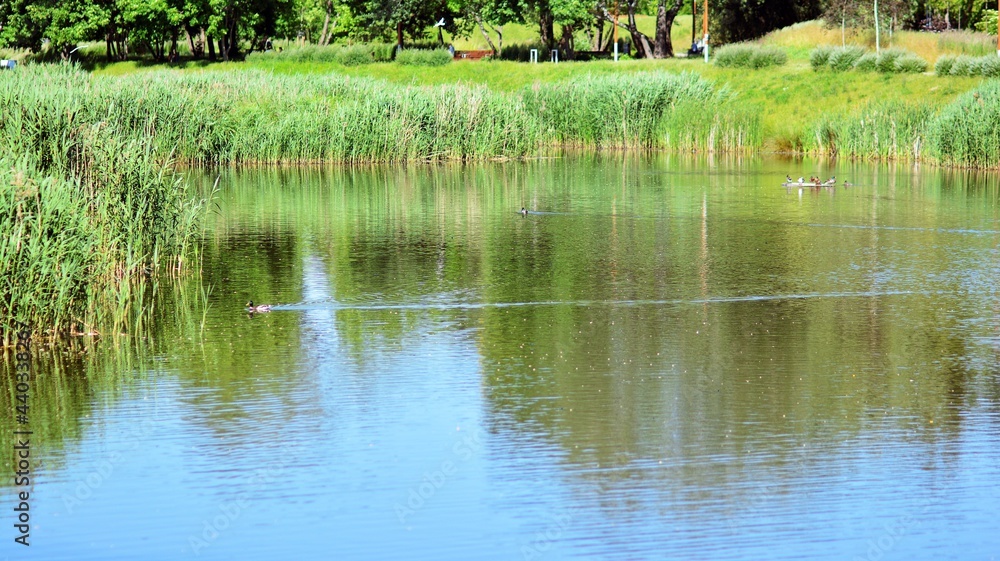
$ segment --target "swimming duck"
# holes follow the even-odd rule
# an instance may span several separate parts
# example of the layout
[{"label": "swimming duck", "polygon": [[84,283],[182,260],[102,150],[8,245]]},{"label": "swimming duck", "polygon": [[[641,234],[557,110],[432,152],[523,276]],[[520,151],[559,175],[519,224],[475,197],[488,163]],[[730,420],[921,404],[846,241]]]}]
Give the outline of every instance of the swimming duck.
[{"label": "swimming duck", "polygon": [[520,213],[522,216],[526,216],[528,212],[526,209],[527,208],[522,207],[521,211],[520,209]]},{"label": "swimming duck", "polygon": [[824,185],[829,186],[833,186],[836,184],[836,180],[835,176],[832,176],[831,178],[824,183]]},{"label": "swimming duck", "polygon": [[270,312],[272,307],[271,305],[257,305],[256,307],[251,299],[246,305],[248,313],[263,313]]},{"label": "swimming duck", "polygon": [[854,185],[846,180],[845,180],[843,184],[844,187],[849,187]]}]

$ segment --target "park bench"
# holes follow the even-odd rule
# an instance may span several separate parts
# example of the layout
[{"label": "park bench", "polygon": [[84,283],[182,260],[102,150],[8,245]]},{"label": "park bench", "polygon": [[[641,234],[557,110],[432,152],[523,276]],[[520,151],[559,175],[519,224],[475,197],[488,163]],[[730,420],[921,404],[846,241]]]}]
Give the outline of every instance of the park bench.
[{"label": "park bench", "polygon": [[456,50],[454,55],[454,59],[459,60],[479,60],[488,56],[492,56],[493,52],[490,50],[472,50],[460,51]]}]

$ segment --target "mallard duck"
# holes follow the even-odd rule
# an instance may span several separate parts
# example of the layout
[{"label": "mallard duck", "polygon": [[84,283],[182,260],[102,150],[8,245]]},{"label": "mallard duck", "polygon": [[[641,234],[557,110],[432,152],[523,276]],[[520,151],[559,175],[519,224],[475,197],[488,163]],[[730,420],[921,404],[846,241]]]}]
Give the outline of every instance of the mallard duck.
[{"label": "mallard duck", "polygon": [[798,183],[801,184],[805,183],[804,182],[804,176],[800,176],[798,179]]},{"label": "mallard duck", "polygon": [[246,305],[248,313],[265,313],[271,311],[272,306],[264,304],[255,306],[251,299]]},{"label": "mallard duck", "polygon": [[520,209],[520,213],[522,216],[526,216],[528,212],[526,209],[527,208],[522,207],[521,211]]},{"label": "mallard duck", "polygon": [[836,180],[835,176],[833,176],[823,184],[826,186],[833,186],[836,184]]},{"label": "mallard duck", "polygon": [[786,173],[786,181],[789,183],[793,183],[793,179],[788,175]]}]

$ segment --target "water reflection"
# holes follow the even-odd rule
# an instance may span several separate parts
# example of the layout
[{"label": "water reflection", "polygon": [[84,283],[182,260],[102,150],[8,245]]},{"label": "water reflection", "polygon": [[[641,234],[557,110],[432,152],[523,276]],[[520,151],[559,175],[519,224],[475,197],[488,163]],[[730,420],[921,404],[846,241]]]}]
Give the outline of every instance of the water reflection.
[{"label": "water reflection", "polygon": [[[60,435],[45,438],[45,458],[60,458],[59,447],[77,446],[41,479],[57,498],[88,468],[83,451],[116,446],[116,429],[153,415],[158,423],[131,458],[135,470],[108,484],[108,497],[67,514],[54,498],[42,520],[60,531],[42,535],[56,557],[103,558],[111,542],[123,556],[165,551],[217,558],[330,553],[343,558],[871,558],[957,557],[996,550],[999,346],[997,179],[991,175],[827,162],[660,157],[577,157],[541,162],[385,169],[257,170],[223,173],[223,207],[208,229],[201,283],[212,288],[206,305],[167,302],[153,345],[141,353],[143,375],[116,375],[92,389],[90,362],[77,363],[37,392],[51,410],[39,413]],[[779,186],[784,174],[811,175],[817,171],[855,182],[850,189],[789,192]],[[246,493],[250,498],[222,532],[213,520]],[[277,303],[275,311],[246,318],[243,302]],[[118,534],[87,521],[130,518]],[[91,417],[107,429],[87,431]],[[156,395],[156,407],[135,396]]]}]

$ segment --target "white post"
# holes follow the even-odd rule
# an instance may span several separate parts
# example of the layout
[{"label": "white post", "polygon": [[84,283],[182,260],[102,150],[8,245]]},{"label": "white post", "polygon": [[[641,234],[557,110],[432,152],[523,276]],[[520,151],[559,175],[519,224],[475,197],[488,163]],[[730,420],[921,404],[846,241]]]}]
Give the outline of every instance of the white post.
[{"label": "white post", "polygon": [[[618,62],[619,58],[619,50],[617,41],[615,41],[614,46],[614,61]],[[998,47],[998,56],[1000,56],[1000,47]]]},{"label": "white post", "polygon": [[529,55],[529,59],[531,63],[537,63],[538,61],[538,53],[537,49],[530,49]]},{"label": "white post", "polygon": [[551,56],[550,58],[552,63],[558,63],[559,59],[558,50],[554,49],[551,52]]},{"label": "white post", "polygon": [[704,37],[704,47],[703,49],[704,53],[704,59],[705,63],[709,63],[709,35],[706,33]]}]

